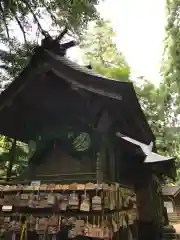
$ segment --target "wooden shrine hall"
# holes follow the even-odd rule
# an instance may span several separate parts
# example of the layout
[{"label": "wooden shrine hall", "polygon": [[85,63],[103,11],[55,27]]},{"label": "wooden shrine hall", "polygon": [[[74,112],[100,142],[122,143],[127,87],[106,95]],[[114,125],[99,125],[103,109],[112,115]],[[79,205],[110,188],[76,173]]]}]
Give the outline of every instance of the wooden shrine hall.
[{"label": "wooden shrine hall", "polygon": [[[46,39],[42,44],[34,49],[34,53],[27,66],[0,96],[0,134],[27,143],[34,147],[30,157],[28,169],[18,177],[17,181],[23,180],[30,181],[39,180],[44,183],[62,183],[66,184],[75,183],[81,184],[90,182],[100,184],[104,182],[108,183],[115,182],[134,190],[136,194],[137,210],[138,239],[160,239],[160,230],[162,226],[163,206],[160,184],[163,180],[164,176],[174,178],[175,169],[173,160],[157,162],[144,163],[145,154],[140,147],[116,136],[117,131],[140,142],[149,145],[150,142],[155,142],[155,138],[147,122],[139,103],[132,83],[125,79],[117,81],[100,76],[89,69],[82,67],[67,59],[65,55],[67,48],[73,44],[59,44],[56,40]],[[154,146],[153,151],[157,151]]]}]

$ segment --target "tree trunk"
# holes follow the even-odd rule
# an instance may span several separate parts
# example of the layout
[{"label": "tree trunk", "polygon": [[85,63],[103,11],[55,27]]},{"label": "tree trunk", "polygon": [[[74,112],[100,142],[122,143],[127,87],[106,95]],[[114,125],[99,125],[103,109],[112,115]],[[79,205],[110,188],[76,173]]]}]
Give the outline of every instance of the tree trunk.
[{"label": "tree trunk", "polygon": [[13,139],[12,144],[12,145],[9,155],[9,160],[7,170],[6,177],[7,181],[10,180],[10,179],[12,175],[12,170],[15,159],[16,149],[16,139]]}]

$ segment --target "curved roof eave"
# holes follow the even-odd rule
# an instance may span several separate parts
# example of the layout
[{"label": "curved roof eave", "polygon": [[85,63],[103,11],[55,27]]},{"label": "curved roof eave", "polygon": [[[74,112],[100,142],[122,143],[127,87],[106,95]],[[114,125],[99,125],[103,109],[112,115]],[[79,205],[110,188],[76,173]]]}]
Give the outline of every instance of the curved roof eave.
[{"label": "curved roof eave", "polygon": [[[129,80],[124,77],[124,78],[120,80],[110,79],[103,76],[94,72],[91,70],[79,65],[76,63],[65,57],[55,55],[55,54],[49,51],[45,50],[45,51],[50,59],[48,61],[56,75],[57,75],[62,78],[64,78],[67,82],[71,83],[73,87],[81,88],[92,92],[98,94],[111,98],[119,100],[122,100],[122,96],[118,90],[120,90],[120,85],[124,84],[129,86],[132,90],[134,90],[133,85],[132,83],[126,81]],[[95,83],[93,80],[97,81],[99,81]],[[70,73],[73,71],[73,74]]]}]

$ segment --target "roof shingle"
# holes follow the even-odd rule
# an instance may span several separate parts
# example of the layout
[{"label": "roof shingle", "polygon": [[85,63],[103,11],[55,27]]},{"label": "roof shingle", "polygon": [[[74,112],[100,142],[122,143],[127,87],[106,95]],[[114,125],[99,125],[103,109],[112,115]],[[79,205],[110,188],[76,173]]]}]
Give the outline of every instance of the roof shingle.
[{"label": "roof shingle", "polygon": [[168,196],[176,196],[180,191],[180,186],[164,186],[162,189],[162,191],[163,195]]}]

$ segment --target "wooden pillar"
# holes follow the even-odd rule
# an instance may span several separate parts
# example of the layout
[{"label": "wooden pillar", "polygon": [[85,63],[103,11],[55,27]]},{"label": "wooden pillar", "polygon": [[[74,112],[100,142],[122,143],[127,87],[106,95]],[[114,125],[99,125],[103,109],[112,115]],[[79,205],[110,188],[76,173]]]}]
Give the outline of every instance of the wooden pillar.
[{"label": "wooden pillar", "polygon": [[138,228],[138,240],[152,240],[160,239],[160,223],[161,221],[160,216],[161,214],[158,208],[160,204],[157,204],[158,199],[156,199],[158,188],[157,190],[157,185],[153,184],[153,176],[150,177],[140,184],[137,184],[135,188],[136,195],[137,201],[137,214],[138,222],[137,220]]},{"label": "wooden pillar", "polygon": [[153,200],[150,187],[150,185],[149,183],[143,186],[137,186],[136,189],[136,194],[137,206],[138,220],[143,221],[152,221],[154,216],[152,215],[154,215],[153,210],[154,212],[153,205]]}]

